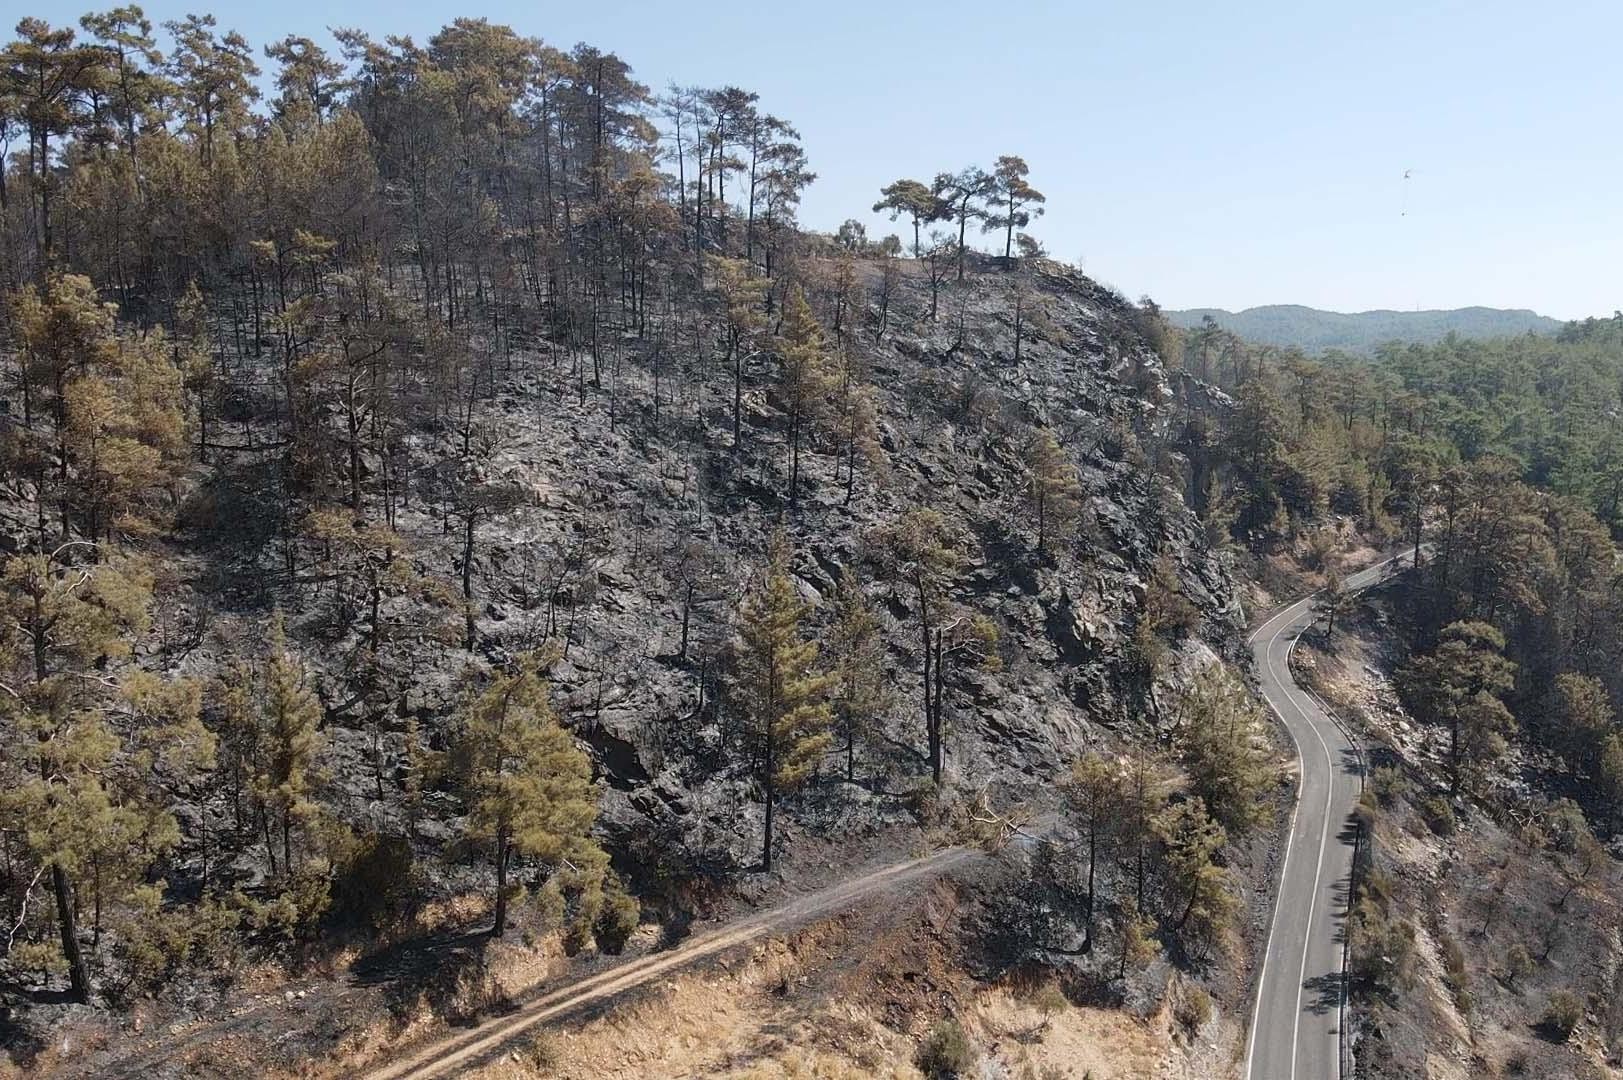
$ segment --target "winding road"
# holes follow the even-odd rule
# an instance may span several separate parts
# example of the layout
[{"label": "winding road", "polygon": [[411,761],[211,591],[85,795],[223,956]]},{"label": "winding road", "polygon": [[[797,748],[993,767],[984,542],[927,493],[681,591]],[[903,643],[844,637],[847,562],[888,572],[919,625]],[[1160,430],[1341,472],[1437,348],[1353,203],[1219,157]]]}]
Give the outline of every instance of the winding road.
[{"label": "winding road", "polygon": [[[1354,849],[1351,816],[1361,792],[1362,768],[1358,750],[1316,697],[1293,681],[1288,664],[1292,647],[1317,619],[1311,595],[1274,612],[1250,637],[1263,696],[1288,729],[1296,748],[1300,780],[1246,1046],[1242,1080],[1340,1080],[1343,1074],[1340,1035],[1345,1008],[1344,929]],[[779,930],[846,907],[911,882],[949,872],[979,853],[952,847],[915,860],[884,867],[691,939],[674,949],[629,961],[573,984],[535,997],[510,1014],[420,1046],[368,1072],[369,1080],[411,1080],[455,1074],[497,1054],[541,1023],[613,998],[654,978]],[[1346,587],[1358,591],[1385,579],[1391,566],[1410,557],[1407,551],[1348,577]]]},{"label": "winding road", "polygon": [[[1313,594],[1274,612],[1250,638],[1262,695],[1287,728],[1295,745],[1300,779],[1247,1042],[1242,1080],[1338,1080],[1343,1074],[1341,1035],[1345,1007],[1344,936],[1354,849],[1352,815],[1362,791],[1362,764],[1358,749],[1315,696],[1295,683],[1288,667],[1293,645],[1317,621]],[[1347,589],[1360,590],[1384,580],[1392,566],[1410,558],[1406,551],[1346,578]]]}]

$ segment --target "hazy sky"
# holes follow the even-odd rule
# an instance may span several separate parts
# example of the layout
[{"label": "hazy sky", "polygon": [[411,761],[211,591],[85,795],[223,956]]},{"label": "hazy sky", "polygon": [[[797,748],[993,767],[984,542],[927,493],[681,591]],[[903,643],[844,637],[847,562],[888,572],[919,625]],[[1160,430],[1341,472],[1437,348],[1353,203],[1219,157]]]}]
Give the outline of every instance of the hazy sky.
[{"label": "hazy sky", "polygon": [[[622,54],[646,84],[736,84],[760,92],[763,107],[798,125],[819,178],[804,200],[803,221],[826,229],[853,215],[869,221],[870,233],[894,227],[867,212],[883,183],[1019,153],[1032,165],[1031,181],[1048,195],[1048,214],[1032,230],[1053,252],[1135,297],[1146,292],[1167,307],[1300,303],[1341,310],[1482,305],[1531,308],[1560,318],[1609,313],[1623,305],[1618,263],[1623,232],[1623,81],[1615,51],[1623,33],[1623,4],[1582,0],[1340,3],[980,3],[832,0],[728,5],[590,0],[543,4],[493,0],[477,7],[415,0],[203,4],[162,0],[144,5],[156,21],[207,9],[258,45],[293,31],[320,38],[327,24],[425,37],[455,14],[483,15],[565,48],[581,39]],[[63,21],[63,5],[0,0],[7,27],[25,12]]]}]

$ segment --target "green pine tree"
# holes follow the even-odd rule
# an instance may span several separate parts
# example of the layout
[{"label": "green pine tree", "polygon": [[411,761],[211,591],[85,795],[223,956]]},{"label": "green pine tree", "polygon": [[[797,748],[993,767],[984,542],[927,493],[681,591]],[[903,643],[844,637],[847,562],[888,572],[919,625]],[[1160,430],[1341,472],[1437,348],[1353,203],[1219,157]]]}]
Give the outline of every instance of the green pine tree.
[{"label": "green pine tree", "polygon": [[801,784],[832,740],[830,732],[831,712],[827,698],[835,678],[817,670],[818,648],[801,630],[810,607],[799,596],[789,574],[790,553],[786,538],[780,532],[772,541],[768,571],[761,586],[745,603],[738,643],[738,668],[734,685],[757,750],[756,770],[764,791],[763,872],[772,870],[775,809],[778,795]]},{"label": "green pine tree", "polygon": [[540,658],[532,654],[522,658],[514,672],[499,672],[461,711],[461,736],[454,748],[451,772],[457,778],[468,812],[466,831],[470,840],[490,845],[496,880],[492,936],[502,936],[507,926],[509,899],[508,875],[516,858],[533,858],[550,865],[579,896],[578,910],[588,928],[600,909],[607,856],[591,835],[598,808],[589,759],[558,721],[549,702],[549,688],[539,672]]},{"label": "green pine tree", "polygon": [[[290,880],[294,874],[291,835],[295,822],[308,818],[316,809],[311,797],[315,776],[315,760],[322,742],[318,729],[322,716],[321,704],[309,687],[303,665],[288,650],[282,616],[277,612],[272,621],[270,650],[261,682],[261,731],[259,742],[264,756],[257,792],[269,815],[274,816],[281,832],[282,874]],[[268,852],[270,820],[266,819],[266,840]]]},{"label": "green pine tree", "polygon": [[0,569],[0,714],[0,780],[0,828],[21,836],[29,856],[50,876],[62,955],[75,999],[86,1002],[90,993],[89,965],[80,939],[78,881],[102,860],[110,870],[117,854],[141,848],[151,854],[174,830],[155,821],[151,844],[140,844],[140,824],[109,787],[120,744],[106,717],[115,704],[115,683],[105,675],[108,665],[128,658],[132,641],[146,629],[152,578],[139,563],[119,561],[77,566],[70,560],[83,546],[69,543],[51,553],[12,557]]},{"label": "green pine tree", "polygon": [[1025,447],[1025,462],[1030,475],[1028,495],[1031,513],[1036,527],[1038,552],[1046,552],[1051,535],[1075,524],[1080,514],[1083,494],[1074,467],[1052,433],[1046,430],[1033,432]]},{"label": "green pine tree", "polygon": [[1213,817],[1231,831],[1244,834],[1266,816],[1266,794],[1277,778],[1267,745],[1263,715],[1253,696],[1223,664],[1210,667],[1198,676],[1180,703],[1177,742],[1180,758],[1188,773],[1193,790],[1202,798]]},{"label": "green pine tree", "polygon": [[1422,717],[1445,725],[1450,735],[1447,762],[1451,790],[1456,793],[1473,790],[1501,760],[1508,748],[1507,738],[1516,728],[1515,719],[1501,698],[1514,687],[1516,664],[1502,656],[1507,639],[1494,627],[1484,622],[1458,621],[1444,628],[1438,646],[1430,653],[1415,657],[1399,674],[1398,683],[1405,696]]}]

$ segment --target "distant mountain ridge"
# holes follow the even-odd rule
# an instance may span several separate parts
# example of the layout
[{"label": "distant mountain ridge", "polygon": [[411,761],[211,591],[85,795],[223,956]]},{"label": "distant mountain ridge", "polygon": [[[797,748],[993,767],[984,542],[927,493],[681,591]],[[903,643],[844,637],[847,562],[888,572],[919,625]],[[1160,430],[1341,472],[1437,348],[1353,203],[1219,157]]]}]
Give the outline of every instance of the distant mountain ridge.
[{"label": "distant mountain ridge", "polygon": [[1555,334],[1565,323],[1528,310],[1473,307],[1448,310],[1401,311],[1379,310],[1351,313],[1326,311],[1299,305],[1266,305],[1233,312],[1208,307],[1164,312],[1173,324],[1185,328],[1198,328],[1206,315],[1215,319],[1223,328],[1253,342],[1283,346],[1297,346],[1310,353],[1332,348],[1365,353],[1388,341],[1431,343],[1452,333],[1469,338],[1515,336],[1527,333]]}]

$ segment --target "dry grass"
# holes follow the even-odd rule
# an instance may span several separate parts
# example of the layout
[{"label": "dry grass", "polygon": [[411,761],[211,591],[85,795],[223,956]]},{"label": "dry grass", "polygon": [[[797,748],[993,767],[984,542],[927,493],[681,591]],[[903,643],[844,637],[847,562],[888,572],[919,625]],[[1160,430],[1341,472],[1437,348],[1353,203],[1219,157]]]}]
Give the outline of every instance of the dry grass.
[{"label": "dry grass", "polygon": [[[921,1010],[910,1017],[916,1030],[898,1031],[880,1019],[886,993],[883,987],[852,985],[866,974],[861,957],[898,948],[895,942],[866,937],[862,927],[832,919],[805,929],[790,939],[767,942],[726,967],[677,975],[600,1017],[543,1034],[539,1047],[519,1046],[475,1075],[485,1080],[627,1080],[652,1076],[672,1078],[725,1077],[737,1080],[845,1080],[919,1077],[911,1062],[921,1034],[936,1017]],[[924,975],[938,999],[956,1002],[953,1011],[998,1075],[1133,1080],[1149,1076],[1186,1080],[1218,1080],[1231,1074],[1237,1028],[1222,1017],[1212,1024],[1206,1041],[1186,1047],[1173,1036],[1171,1019],[1161,1012],[1143,1021],[1120,1011],[1073,1006],[1031,989],[987,988],[938,969]]]}]

